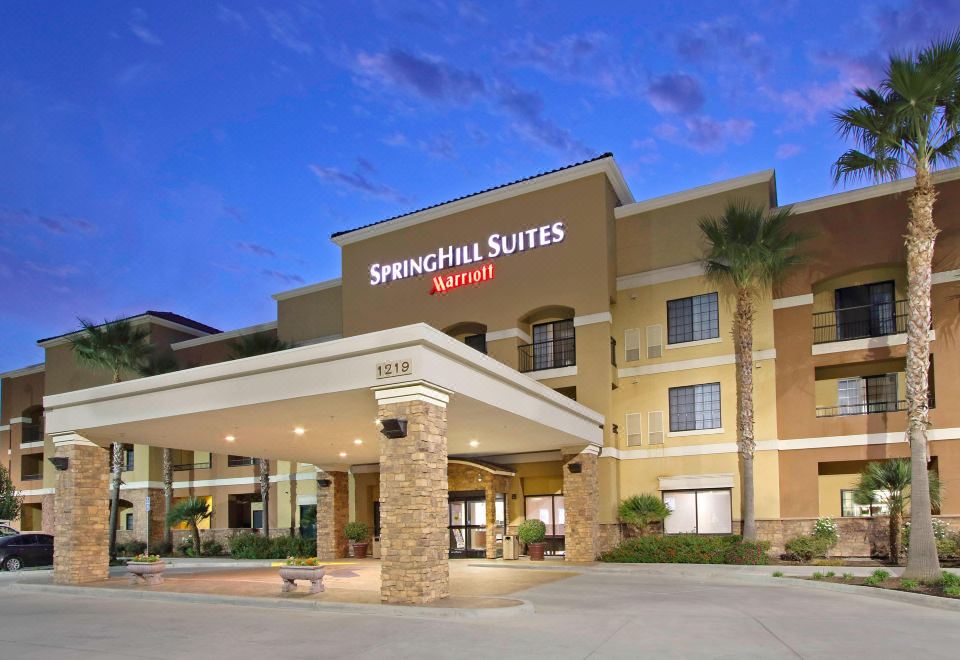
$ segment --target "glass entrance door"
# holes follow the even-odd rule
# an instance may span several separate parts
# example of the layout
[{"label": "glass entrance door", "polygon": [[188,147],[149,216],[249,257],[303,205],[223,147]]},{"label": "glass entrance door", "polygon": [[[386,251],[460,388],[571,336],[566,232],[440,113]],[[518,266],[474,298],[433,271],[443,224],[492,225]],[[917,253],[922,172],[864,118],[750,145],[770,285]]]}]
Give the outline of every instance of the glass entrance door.
[{"label": "glass entrance door", "polygon": [[449,510],[450,558],[484,558],[486,553],[486,500],[483,491],[451,492],[449,496]]}]

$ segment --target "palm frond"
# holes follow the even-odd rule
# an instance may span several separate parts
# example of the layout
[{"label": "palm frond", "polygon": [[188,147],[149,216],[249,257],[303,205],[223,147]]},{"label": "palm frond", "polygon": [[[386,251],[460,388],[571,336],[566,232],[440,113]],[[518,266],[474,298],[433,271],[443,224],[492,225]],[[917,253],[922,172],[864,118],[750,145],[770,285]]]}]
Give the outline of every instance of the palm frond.
[{"label": "palm frond", "polygon": [[78,364],[91,369],[111,371],[117,379],[125,371],[136,371],[149,356],[151,350],[148,342],[149,333],[144,327],[136,327],[127,319],[108,320],[101,324],[96,324],[89,320],[80,318],[81,329],[79,334],[71,339],[72,351]]},{"label": "palm frond", "polygon": [[261,332],[259,333],[242,336],[228,345],[228,349],[230,353],[230,359],[238,359],[275,352],[288,349],[292,346],[287,342],[282,341],[273,335]]}]

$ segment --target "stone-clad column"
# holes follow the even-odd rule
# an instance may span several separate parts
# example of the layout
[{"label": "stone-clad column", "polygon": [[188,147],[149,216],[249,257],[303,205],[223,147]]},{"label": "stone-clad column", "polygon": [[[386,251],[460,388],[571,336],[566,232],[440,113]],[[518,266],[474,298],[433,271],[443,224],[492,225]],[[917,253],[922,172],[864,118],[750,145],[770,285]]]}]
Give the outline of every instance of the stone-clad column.
[{"label": "stone-clad column", "polygon": [[[317,542],[317,557],[322,561],[331,561],[348,556],[348,542],[344,535],[344,528],[349,518],[349,483],[347,473],[342,471],[325,471],[318,469],[317,476],[318,483],[317,488],[316,534]],[[329,485],[323,486],[319,483],[324,480],[329,481]]]},{"label": "stone-clad column", "polygon": [[447,392],[424,382],[376,390],[379,420],[398,419],[406,421],[406,436],[399,438],[380,437],[380,455],[381,589],[381,601],[388,603],[416,604],[432,602],[449,596],[449,565],[447,447],[446,403],[450,400]]},{"label": "stone-clad column", "polygon": [[563,484],[565,515],[565,560],[570,561],[595,561],[598,551],[599,528],[598,523],[599,499],[598,474],[597,464],[599,449],[589,445],[589,447],[564,451]]},{"label": "stone-clad column", "polygon": [[77,434],[71,433],[53,437],[54,457],[68,460],[67,469],[56,471],[55,508],[56,531],[54,559],[54,581],[59,584],[77,584],[107,579],[109,566],[108,548],[109,502],[108,473],[108,451]]}]

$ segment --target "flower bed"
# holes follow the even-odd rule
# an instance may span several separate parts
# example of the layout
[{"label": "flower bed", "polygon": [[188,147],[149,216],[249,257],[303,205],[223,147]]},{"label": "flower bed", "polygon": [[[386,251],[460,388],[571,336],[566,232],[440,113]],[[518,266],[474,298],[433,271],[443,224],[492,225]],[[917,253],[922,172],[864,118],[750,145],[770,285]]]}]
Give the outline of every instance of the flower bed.
[{"label": "flower bed", "polygon": [[679,535],[649,536],[631,538],[626,540],[616,547],[600,556],[601,561],[619,563],[678,563],[764,565],[770,562],[767,553],[770,546],[768,542],[749,542],[736,535],[722,536],[705,536],[686,534]]},{"label": "flower bed", "polygon": [[[815,572],[811,577],[795,576],[794,579],[828,582],[894,590],[950,598],[960,599],[960,576],[944,570],[940,580],[929,582],[923,582],[895,577],[885,570],[877,569],[868,577],[857,577],[850,573],[836,574],[833,570],[824,573]],[[774,577],[783,577],[782,572],[776,571]]]}]

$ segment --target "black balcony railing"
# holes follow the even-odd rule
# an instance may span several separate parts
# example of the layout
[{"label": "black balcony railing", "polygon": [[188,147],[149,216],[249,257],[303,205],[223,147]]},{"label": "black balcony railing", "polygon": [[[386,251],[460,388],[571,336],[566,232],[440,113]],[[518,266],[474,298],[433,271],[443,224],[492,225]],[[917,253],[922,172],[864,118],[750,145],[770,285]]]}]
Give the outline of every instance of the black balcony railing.
[{"label": "black balcony railing", "polygon": [[[878,401],[855,404],[850,404],[838,406],[820,407],[816,407],[816,414],[817,418],[828,417],[860,415],[897,412],[907,410],[907,403],[904,399],[894,401]],[[932,392],[929,395],[929,408],[935,408],[935,398]]]},{"label": "black balcony railing", "polygon": [[[172,471],[182,471],[198,469],[209,469],[211,466],[210,460],[205,462],[176,464],[172,466]],[[242,463],[246,465],[251,463]]]},{"label": "black balcony railing", "polygon": [[814,344],[863,338],[887,336],[906,332],[907,316],[907,300],[843,308],[813,314]]},{"label": "black balcony railing", "polygon": [[38,473],[30,473],[21,475],[21,481],[33,481],[42,480],[43,476],[42,472]]},{"label": "black balcony railing", "polygon": [[616,341],[612,336],[610,339],[610,353],[611,365],[615,367],[617,366]]},{"label": "black balcony railing", "polygon": [[532,343],[518,346],[520,372],[528,372],[572,366],[576,366],[576,352],[575,337],[564,338]]},{"label": "black balcony railing", "polygon": [[228,460],[227,463],[228,467],[249,466],[254,465],[254,458],[250,457],[234,456],[228,456]]}]

